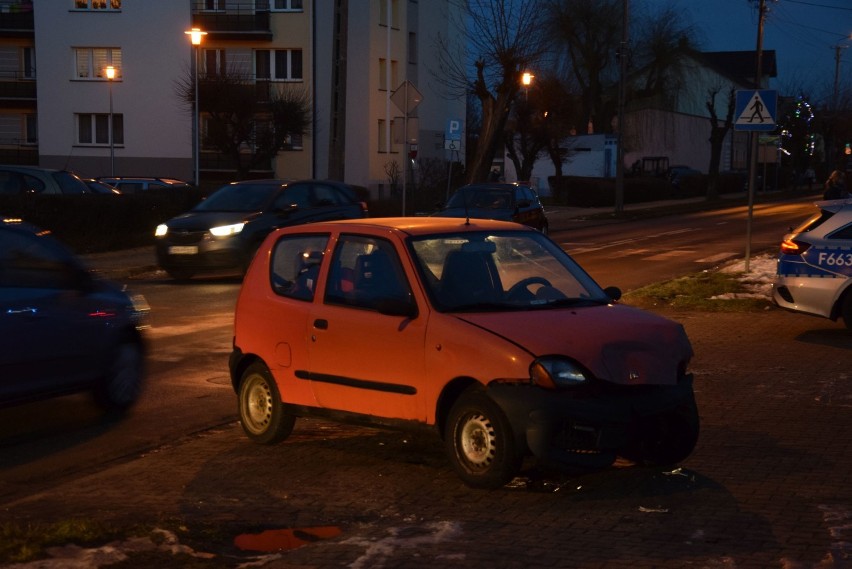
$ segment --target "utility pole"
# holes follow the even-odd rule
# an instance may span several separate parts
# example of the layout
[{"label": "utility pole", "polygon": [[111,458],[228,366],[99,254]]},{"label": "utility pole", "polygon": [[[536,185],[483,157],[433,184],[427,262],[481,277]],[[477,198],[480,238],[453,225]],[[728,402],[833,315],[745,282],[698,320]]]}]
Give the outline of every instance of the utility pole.
[{"label": "utility pole", "polygon": [[[750,269],[751,239],[755,188],[755,182],[757,165],[758,143],[758,134],[753,131],[749,133],[750,139],[750,153],[748,197],[747,236],[744,269],[747,274]],[[756,74],[755,81],[757,84],[758,88],[762,87],[762,58],[763,28],[767,10],[766,4],[766,0],[759,0],[758,28],[756,52]]]},{"label": "utility pole", "polygon": [[627,55],[629,36],[628,30],[629,20],[629,0],[623,0],[623,15],[622,38],[619,51],[620,74],[618,96],[618,121],[617,144],[616,180],[615,203],[615,213],[622,213],[624,206],[624,112],[626,93],[626,77]]}]

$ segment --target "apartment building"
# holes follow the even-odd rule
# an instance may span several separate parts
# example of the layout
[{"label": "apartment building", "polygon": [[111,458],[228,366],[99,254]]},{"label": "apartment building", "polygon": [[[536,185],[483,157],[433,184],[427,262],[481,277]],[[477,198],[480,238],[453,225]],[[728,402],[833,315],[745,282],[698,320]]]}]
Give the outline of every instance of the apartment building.
[{"label": "apartment building", "polygon": [[[234,160],[206,144],[204,134],[210,123],[204,111],[205,83],[225,73],[244,78],[260,103],[256,125],[264,127],[263,105],[284,90],[304,92],[310,105],[311,125],[305,136],[292,136],[271,163],[255,165],[250,175],[290,178],[333,178],[370,188],[376,196],[385,194],[390,181],[387,172],[389,163],[406,164],[407,150],[416,149],[418,158],[459,159],[444,149],[443,135],[448,119],[464,119],[464,99],[449,99],[436,70],[435,36],[460,36],[450,29],[452,2],[443,0],[403,0],[0,0],[0,162],[32,163],[75,170],[87,175],[150,175],[193,179],[195,166],[192,100],[187,100],[180,89],[197,74],[201,94],[199,171],[202,180],[234,179]],[[406,82],[422,94],[422,100],[403,121],[403,112],[391,100],[392,92]],[[186,32],[195,26],[205,32],[201,44],[194,49]],[[409,146],[404,139],[401,123],[409,123]]]}]

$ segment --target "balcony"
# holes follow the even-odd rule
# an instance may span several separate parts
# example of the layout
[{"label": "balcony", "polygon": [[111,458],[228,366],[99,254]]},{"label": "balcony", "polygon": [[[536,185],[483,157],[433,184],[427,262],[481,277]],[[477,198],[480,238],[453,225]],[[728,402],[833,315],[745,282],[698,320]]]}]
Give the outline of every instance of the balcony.
[{"label": "balcony", "polygon": [[[207,32],[210,39],[219,41],[229,40],[272,41],[273,35],[270,26],[270,11],[259,8],[265,4],[259,1],[257,9],[253,0],[243,0],[236,2],[212,2],[207,0],[193,2],[192,19],[192,26],[197,27]],[[216,10],[215,6],[226,6]]]},{"label": "balcony", "polygon": [[0,1],[0,37],[5,38],[34,38],[34,16],[32,7],[32,3],[23,0],[16,2],[12,2],[8,1]]},{"label": "balcony", "polygon": [[37,101],[37,85],[34,77],[21,77],[20,72],[0,72],[0,107],[5,108],[35,108]]}]

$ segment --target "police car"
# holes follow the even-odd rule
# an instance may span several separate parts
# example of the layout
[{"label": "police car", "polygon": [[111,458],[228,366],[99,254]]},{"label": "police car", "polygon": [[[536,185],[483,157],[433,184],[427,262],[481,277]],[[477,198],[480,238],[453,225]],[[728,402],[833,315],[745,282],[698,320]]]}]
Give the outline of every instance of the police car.
[{"label": "police car", "polygon": [[780,307],[794,311],[832,319],[843,318],[846,327],[852,331],[852,199],[816,202],[818,212],[784,237],[778,258],[776,279],[773,285],[773,300]]}]

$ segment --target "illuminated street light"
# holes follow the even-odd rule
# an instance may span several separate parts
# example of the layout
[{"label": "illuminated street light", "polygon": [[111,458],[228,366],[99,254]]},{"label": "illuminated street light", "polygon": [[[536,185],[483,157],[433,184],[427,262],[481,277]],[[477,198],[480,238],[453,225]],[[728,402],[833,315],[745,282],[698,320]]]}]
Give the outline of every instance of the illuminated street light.
[{"label": "illuminated street light", "polygon": [[203,37],[208,34],[199,28],[193,28],[189,31],[183,32],[189,36],[193,47],[193,79],[194,93],[193,116],[193,134],[192,132],[193,144],[194,182],[197,188],[200,184],[199,165],[199,111],[198,80],[199,50]]},{"label": "illuminated street light", "polygon": [[524,86],[525,95],[525,99],[528,99],[528,91],[529,87],[532,83],[534,75],[529,72],[524,72],[522,75],[521,81]]},{"label": "illuminated street light", "polygon": [[109,86],[109,114],[108,133],[110,145],[110,157],[111,177],[115,177],[114,144],[114,119],[113,106],[112,83],[116,76],[116,68],[111,65],[105,68],[105,74],[108,80]]}]

